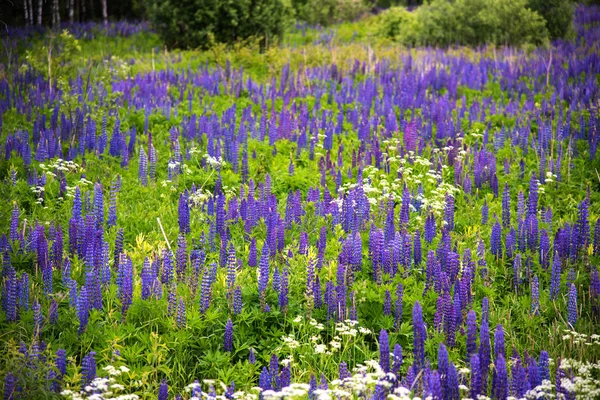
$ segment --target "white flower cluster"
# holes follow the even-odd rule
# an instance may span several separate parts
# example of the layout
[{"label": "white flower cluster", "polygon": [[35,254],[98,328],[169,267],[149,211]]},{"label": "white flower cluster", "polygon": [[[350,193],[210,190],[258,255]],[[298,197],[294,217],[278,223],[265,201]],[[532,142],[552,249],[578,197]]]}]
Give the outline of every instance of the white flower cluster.
[{"label": "white flower cluster", "polygon": [[223,165],[223,161],[221,157],[216,158],[208,154],[204,154],[204,159],[205,157],[207,162],[212,168],[217,169],[218,169]]},{"label": "white flower cluster", "polygon": [[83,391],[77,391],[66,389],[61,392],[61,395],[72,400],[81,400],[85,399],[90,400],[138,400],[139,396],[135,394],[115,393],[125,391],[126,387],[122,384],[117,382],[115,377],[119,376],[130,371],[128,367],[124,366],[116,367],[109,365],[103,368],[109,376],[107,377],[96,377],[89,385],[85,386]]},{"label": "white flower cluster", "polygon": [[80,165],[72,161],[67,161],[59,158],[51,162],[47,165],[42,163],[38,165],[46,174],[50,173],[53,177],[56,174],[49,172],[55,170],[67,172],[73,172],[77,171],[80,167]]},{"label": "white flower cluster", "polygon": [[595,346],[600,346],[600,335],[596,334],[588,335],[571,330],[565,328],[563,338],[562,336],[563,341],[572,340],[572,343],[577,345],[582,344],[588,346],[597,345]]}]

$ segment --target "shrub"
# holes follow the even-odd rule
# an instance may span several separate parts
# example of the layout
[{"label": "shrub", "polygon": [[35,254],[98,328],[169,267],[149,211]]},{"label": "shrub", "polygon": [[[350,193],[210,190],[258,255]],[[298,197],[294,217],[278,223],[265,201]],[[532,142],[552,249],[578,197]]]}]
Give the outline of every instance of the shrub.
[{"label": "shrub", "polygon": [[149,12],[149,16],[155,28],[168,47],[187,48],[205,48],[210,46],[212,42],[231,43],[240,40],[256,37],[260,38],[263,46],[268,44],[281,37],[283,33],[288,9],[282,0],[153,0]]},{"label": "shrub", "polygon": [[379,14],[376,30],[376,34],[407,45],[413,45],[417,44],[418,33],[418,26],[416,14],[408,11],[402,7],[393,7]]},{"label": "shrub", "polygon": [[368,8],[362,0],[292,0],[292,4],[298,19],[308,23],[310,25],[316,25],[327,26],[339,22],[355,20],[366,12]]},{"label": "shrub", "polygon": [[490,43],[498,45],[522,45],[527,43],[540,44],[547,40],[548,34],[544,20],[540,15],[526,7],[526,0],[459,0],[452,2],[445,0],[435,0],[412,12],[406,10],[400,7],[393,8],[383,13],[378,17],[377,30],[378,35],[389,38],[406,45],[437,46],[463,45],[476,46]]},{"label": "shrub", "polygon": [[572,24],[574,12],[573,6],[569,0],[528,0],[526,5],[545,19],[547,29],[551,39],[565,38],[572,32],[573,28]]}]

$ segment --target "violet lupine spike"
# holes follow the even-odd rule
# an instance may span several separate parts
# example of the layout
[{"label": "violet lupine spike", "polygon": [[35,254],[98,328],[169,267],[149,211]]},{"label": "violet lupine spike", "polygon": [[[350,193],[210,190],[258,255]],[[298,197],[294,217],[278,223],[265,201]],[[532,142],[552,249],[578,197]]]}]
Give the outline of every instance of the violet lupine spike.
[{"label": "violet lupine spike", "polygon": [[539,291],[539,283],[537,275],[536,274],[533,278],[532,284],[531,295],[531,313],[534,315],[539,315],[540,308]]},{"label": "violet lupine spike", "polygon": [[424,237],[425,239],[428,243],[432,243],[432,242],[435,237],[437,233],[436,228],[435,215],[431,212],[429,212],[425,220],[425,225],[424,229],[425,233]]},{"label": "violet lupine spike", "polygon": [[234,292],[233,311],[236,316],[242,312],[242,292],[240,286],[238,285],[235,290]]},{"label": "violet lupine spike", "polygon": [[142,186],[147,186],[148,184],[148,158],[144,149],[140,147],[139,158],[139,162],[138,177]]},{"label": "violet lupine spike", "polygon": [[488,322],[485,318],[481,323],[480,332],[480,346],[478,356],[479,356],[481,384],[481,392],[486,394],[487,390],[487,377],[491,360],[491,349],[489,333],[489,327]]},{"label": "violet lupine spike", "polygon": [[488,221],[489,215],[489,209],[487,204],[487,200],[484,199],[484,205],[483,203],[481,214],[482,212],[481,223],[482,225],[486,225]]},{"label": "violet lupine spike", "polygon": [[492,394],[494,399],[502,400],[507,398],[509,394],[508,383],[508,378],[506,362],[504,357],[501,353],[494,362],[495,369],[494,374],[494,383],[495,383]]},{"label": "violet lupine spike", "polygon": [[178,206],[178,219],[180,232],[183,234],[187,234],[190,233],[190,213],[188,196],[186,191],[180,195]]},{"label": "violet lupine spike", "polygon": [[262,302],[264,302],[266,289],[267,289],[270,276],[270,253],[269,248],[266,242],[263,245],[259,265],[258,292]]},{"label": "violet lupine spike", "polygon": [[81,377],[82,391],[84,391],[87,386],[96,378],[96,362],[95,358],[96,352],[92,351],[83,358],[82,362],[81,373]]},{"label": "violet lupine spike", "polygon": [[413,346],[414,358],[414,364],[419,370],[425,367],[425,341],[427,336],[423,319],[422,309],[419,302],[415,302],[413,309],[413,334],[414,342]]},{"label": "violet lupine spike", "polygon": [[233,351],[233,324],[230,318],[228,320],[225,326],[224,341],[224,350],[229,352]]},{"label": "violet lupine spike", "polygon": [[178,329],[179,328],[184,328],[186,325],[186,320],[187,322],[186,315],[186,309],[185,304],[183,300],[184,299],[180,297],[177,310],[177,319],[176,317]]},{"label": "violet lupine spike", "polygon": [[380,365],[383,371],[387,373],[390,372],[390,351],[388,334],[386,330],[382,329],[379,336],[379,345]]},{"label": "violet lupine spike", "polygon": [[444,213],[444,216],[445,226],[447,230],[452,231],[454,228],[454,214],[455,202],[454,197],[450,194],[446,194]]},{"label": "violet lupine spike", "polygon": [[384,301],[384,305],[383,309],[384,315],[391,315],[392,310],[391,303],[391,296],[389,290],[386,290],[385,292]]},{"label": "violet lupine spike", "polygon": [[394,310],[395,316],[394,323],[396,330],[399,330],[402,322],[403,312],[403,287],[402,283],[398,283],[396,290],[396,301]]},{"label": "violet lupine spike", "polygon": [[9,237],[12,243],[20,239],[19,224],[19,209],[17,203],[15,202],[13,206],[9,236]]},{"label": "violet lupine spike", "polygon": [[499,222],[498,221],[493,225],[490,240],[490,250],[492,254],[498,258],[502,257],[502,239],[501,241],[502,233],[502,229]]},{"label": "violet lupine spike", "polygon": [[550,299],[553,300],[557,298],[560,293],[561,270],[562,268],[560,258],[557,253],[555,253],[552,265],[551,277],[550,286]]},{"label": "violet lupine spike", "polygon": [[577,290],[575,284],[571,282],[568,297],[568,317],[567,319],[570,326],[574,328],[577,321],[578,314],[577,307]]},{"label": "violet lupine spike", "polygon": [[287,265],[283,270],[281,276],[281,285],[279,295],[279,306],[283,313],[287,315],[288,297],[288,279],[289,271]]},{"label": "violet lupine spike", "polygon": [[158,396],[158,400],[168,400],[169,392],[168,384],[167,383],[165,379],[163,379],[160,384],[159,389]]},{"label": "violet lupine spike", "polygon": [[505,183],[502,200],[502,226],[506,228],[510,225],[510,189],[508,183]]},{"label": "violet lupine spike", "polygon": [[472,310],[470,310],[467,315],[467,332],[466,345],[467,355],[469,356],[477,352],[477,321],[475,312]]}]

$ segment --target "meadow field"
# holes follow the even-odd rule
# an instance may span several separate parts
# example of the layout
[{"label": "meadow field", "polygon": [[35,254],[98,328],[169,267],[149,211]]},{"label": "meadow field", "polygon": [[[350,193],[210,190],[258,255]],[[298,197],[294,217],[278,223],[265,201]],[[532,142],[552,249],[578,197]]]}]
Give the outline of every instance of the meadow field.
[{"label": "meadow field", "polygon": [[600,399],[600,156],[600,6],[577,6],[574,19],[575,37],[538,46],[408,47],[373,35],[365,19],[321,28],[297,23],[278,45],[265,48],[253,40],[201,50],[167,50],[148,23],[126,22],[68,24],[61,31],[9,27],[0,38],[0,254],[1,262],[0,375],[5,399],[376,399]]}]

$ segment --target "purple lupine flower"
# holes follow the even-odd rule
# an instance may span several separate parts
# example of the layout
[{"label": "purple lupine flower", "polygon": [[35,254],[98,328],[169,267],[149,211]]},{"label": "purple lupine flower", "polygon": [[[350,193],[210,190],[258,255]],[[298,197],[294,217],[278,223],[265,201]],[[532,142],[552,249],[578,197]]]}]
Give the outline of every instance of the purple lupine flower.
[{"label": "purple lupine flower", "polygon": [[262,303],[264,303],[265,299],[265,293],[268,286],[270,275],[270,263],[269,256],[270,252],[267,243],[265,242],[262,248],[259,264],[258,292]]},{"label": "purple lupine flower", "polygon": [[120,228],[117,232],[115,240],[115,246],[113,256],[113,266],[118,266],[119,262],[120,255],[123,250],[124,232],[123,228]]},{"label": "purple lupine flower", "polygon": [[494,363],[495,369],[494,374],[494,378],[493,399],[504,400],[508,397],[509,393],[508,386],[508,378],[506,362],[504,357],[501,353],[497,358]]},{"label": "purple lupine flower", "polygon": [[283,268],[281,276],[281,285],[279,295],[279,306],[283,313],[287,315],[288,295],[288,279],[289,271],[287,266]]},{"label": "purple lupine flower", "polygon": [[48,312],[49,316],[48,318],[50,324],[56,324],[58,321],[58,305],[55,299],[52,299],[49,308]]},{"label": "purple lupine flower", "polygon": [[413,308],[413,330],[414,343],[413,347],[414,355],[414,364],[419,370],[425,367],[425,341],[427,336],[425,326],[423,322],[423,318],[422,309],[420,304],[417,300]]},{"label": "purple lupine flower", "polygon": [[188,197],[187,190],[180,195],[178,206],[178,219],[180,232],[183,234],[187,234],[190,233],[190,213]]},{"label": "purple lupine flower", "polygon": [[489,209],[487,204],[487,200],[484,199],[484,205],[483,203],[481,214],[482,214],[481,219],[481,223],[482,225],[486,225],[488,221],[489,213]]},{"label": "purple lupine flower", "polygon": [[234,292],[233,311],[236,316],[242,312],[242,292],[240,286],[238,285],[235,290]]},{"label": "purple lupine flower", "polygon": [[82,387],[82,391],[84,391],[86,386],[90,385],[92,381],[96,378],[96,362],[95,357],[96,353],[94,351],[90,351],[82,360],[81,373],[82,377],[81,378]]},{"label": "purple lupine flower", "polygon": [[568,297],[568,322],[573,328],[577,321],[577,292],[575,284],[571,282]]},{"label": "purple lupine flower", "polygon": [[186,311],[185,304],[182,297],[180,297],[177,310],[177,316],[176,320],[177,322],[177,326],[180,328],[184,328],[186,325]]},{"label": "purple lupine flower", "polygon": [[511,390],[512,394],[518,398],[523,398],[525,394],[530,388],[529,381],[527,375],[527,370],[523,366],[520,360],[517,360],[512,370],[512,381]]},{"label": "purple lupine flower", "polygon": [[394,347],[393,356],[393,360],[392,371],[395,376],[398,381],[400,376],[400,372],[403,362],[403,352],[402,347],[397,342]]},{"label": "purple lupine flower", "polygon": [[467,355],[469,356],[477,352],[477,324],[476,315],[474,311],[470,310],[467,315],[467,332],[466,345]]},{"label": "purple lupine flower", "polygon": [[443,392],[440,377],[439,371],[434,371],[429,374],[429,379],[427,387],[427,393],[426,397],[429,397],[433,399],[443,399]]},{"label": "purple lupine flower", "polygon": [[187,267],[187,243],[184,235],[181,232],[178,237],[177,243],[176,258],[176,275],[179,282],[183,281]]},{"label": "purple lupine flower", "polygon": [[263,391],[272,389],[271,388],[271,377],[267,368],[265,367],[264,366],[259,377],[259,386]]},{"label": "purple lupine flower", "polygon": [[339,380],[342,381],[345,379],[349,378],[352,376],[348,369],[347,365],[345,362],[341,362],[339,365]]},{"label": "purple lupine flower", "polygon": [[104,223],[104,205],[102,191],[102,186],[99,182],[94,185],[94,201],[93,212],[95,223],[96,229],[99,229]]},{"label": "purple lupine flower", "polygon": [[448,369],[448,375],[446,379],[447,381],[446,386],[447,388],[445,392],[449,400],[460,400],[459,378],[458,373],[454,364],[450,361]]},{"label": "purple lupine flower", "polygon": [[278,358],[276,354],[272,354],[270,359],[269,368],[269,373],[271,377],[271,383],[272,387],[276,390],[279,390],[280,386],[279,375],[279,362]]},{"label": "purple lupine flower", "polygon": [[230,318],[228,320],[225,326],[224,341],[224,350],[230,352],[234,351],[233,350],[233,324]]},{"label": "purple lupine flower", "polygon": [[388,335],[387,331],[384,329],[380,330],[379,343],[380,365],[383,371],[387,373],[390,372],[390,351]]},{"label": "purple lupine flower", "polygon": [[4,400],[13,400],[17,398],[17,383],[18,379],[12,372],[8,372],[4,379]]},{"label": "purple lupine flower", "polygon": [[532,284],[531,297],[531,313],[534,315],[539,315],[540,306],[539,295],[539,286],[538,277],[536,274],[533,278]]},{"label": "purple lupine flower", "polygon": [[144,149],[140,148],[139,158],[139,162],[138,177],[142,186],[147,186],[148,184],[148,158]]},{"label": "purple lupine flower", "polygon": [[557,252],[556,252],[553,259],[551,276],[550,293],[550,299],[555,300],[558,296],[560,292],[561,268],[561,263],[560,258]]},{"label": "purple lupine flower", "polygon": [[494,353],[496,358],[500,355],[506,356],[505,355],[505,347],[504,332],[503,328],[501,324],[498,324],[495,331],[494,346]]},{"label": "purple lupine flower", "polygon": [[257,265],[257,256],[256,239],[253,237],[250,244],[249,249],[248,261],[248,265],[252,267],[256,267]]},{"label": "purple lupine flower", "polygon": [[444,220],[446,223],[445,227],[448,231],[452,231],[454,228],[454,205],[455,201],[453,196],[447,192],[445,201],[446,201],[444,212]]},{"label": "purple lupine flower", "polygon": [[441,383],[442,391],[444,394],[443,398],[447,398],[448,389],[447,384],[448,369],[449,367],[448,354],[446,346],[440,342],[438,350],[438,371],[440,375],[440,379]]},{"label": "purple lupine flower", "polygon": [[550,380],[549,361],[549,357],[548,353],[544,350],[542,351],[541,351],[538,364],[540,380],[542,381],[546,380]]},{"label": "purple lupine flower", "polygon": [[59,373],[59,377],[65,376],[66,372],[67,363],[66,354],[66,350],[62,349],[58,349],[56,353],[55,365]]},{"label": "purple lupine flower", "polygon": [[237,260],[236,256],[235,249],[232,244],[230,244],[227,253],[227,298],[231,308],[233,305],[233,297],[236,279],[237,264]]},{"label": "purple lupine flower", "polygon": [[421,243],[420,232],[418,228],[415,232],[413,240],[413,258],[415,266],[419,266],[422,260],[422,254]]},{"label": "purple lupine flower", "polygon": [[534,357],[529,357],[528,360],[527,370],[527,374],[529,382],[529,386],[530,388],[534,388],[541,384],[540,372],[536,361]]},{"label": "purple lupine flower", "polygon": [[471,377],[471,381],[470,394],[471,398],[476,399],[481,392],[482,379],[480,363],[478,354],[474,353],[470,356]]},{"label": "purple lupine flower", "polygon": [[256,359],[255,355],[254,350],[255,349],[251,348],[249,350],[249,355],[248,360],[250,364],[254,365],[256,363]]},{"label": "purple lupine flower", "polygon": [[594,236],[593,249],[595,257],[600,255],[600,216],[596,221],[594,229]]},{"label": "purple lupine flower", "polygon": [[394,321],[395,327],[398,331],[402,322],[403,310],[403,287],[402,283],[398,283],[398,285],[396,291],[396,300],[394,312],[395,312],[395,319]]},{"label": "purple lupine flower", "polygon": [[550,255],[550,242],[547,231],[543,228],[540,235],[539,252],[539,261],[541,266],[545,271],[549,267]]},{"label": "purple lupine flower", "polygon": [[527,205],[527,213],[530,215],[534,215],[537,213],[538,199],[538,181],[535,172],[531,175],[529,190],[529,195]]},{"label": "purple lupine flower", "polygon": [[482,394],[487,392],[487,375],[488,375],[491,358],[491,351],[488,320],[483,318],[480,329],[480,346],[478,355],[480,364],[481,390]]},{"label": "purple lupine flower", "polygon": [[490,246],[492,254],[498,258],[500,258],[502,254],[502,243],[501,239],[502,235],[502,229],[500,224],[497,220],[492,229],[490,241]]},{"label": "purple lupine flower", "polygon": [[118,268],[118,276],[117,280],[119,284],[118,287],[118,294],[122,304],[122,317],[124,321],[129,308],[132,303],[133,297],[133,268],[131,259],[123,252],[120,257],[120,260]]},{"label": "purple lupine flower", "polygon": [[489,322],[489,301],[488,297],[484,297],[482,300],[482,321],[484,320]]},{"label": "purple lupine flower", "polygon": [[3,273],[6,274],[6,281],[4,289],[3,304],[5,309],[7,322],[16,322],[19,318],[19,307],[17,301],[19,297],[19,287],[15,269],[10,264],[8,253],[5,253],[4,258],[4,262],[8,264],[3,266]]},{"label": "purple lupine flower", "polygon": [[158,396],[158,400],[168,400],[169,389],[168,386],[167,382],[164,378],[161,382],[159,389]]},{"label": "purple lupine flower", "polygon": [[510,224],[510,191],[508,183],[505,183],[502,200],[502,226],[507,228]]},{"label": "purple lupine flower", "polygon": [[[523,191],[519,191],[518,195],[517,204],[517,219],[519,220],[523,219],[523,218],[525,211],[525,200]],[[523,162],[523,160],[520,161]]]},{"label": "purple lupine flower", "polygon": [[429,243],[433,243],[432,242],[435,237],[437,233],[436,228],[435,216],[431,211],[426,217],[425,221],[424,232],[424,236],[425,240]]},{"label": "purple lupine flower", "polygon": [[42,328],[43,324],[43,317],[42,313],[41,306],[37,300],[35,298],[32,308],[34,316],[34,336],[38,337],[41,333]]},{"label": "purple lupine flower", "polygon": [[391,315],[391,296],[389,290],[386,290],[385,292],[384,305],[384,315]]},{"label": "purple lupine flower", "polygon": [[11,221],[9,236],[9,237],[12,243],[20,239],[19,224],[19,209],[17,203],[15,202],[13,206],[12,216]]}]

